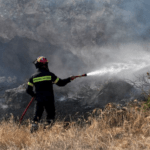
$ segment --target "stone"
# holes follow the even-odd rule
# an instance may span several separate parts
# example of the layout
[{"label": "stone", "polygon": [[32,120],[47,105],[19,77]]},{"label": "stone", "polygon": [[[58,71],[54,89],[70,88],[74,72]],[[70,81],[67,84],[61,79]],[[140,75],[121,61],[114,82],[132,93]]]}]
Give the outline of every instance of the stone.
[{"label": "stone", "polygon": [[[81,90],[75,95],[77,96],[73,95],[71,97],[67,96],[69,92],[67,90],[62,93],[58,90],[54,90],[55,92],[55,98],[56,114],[56,118],[63,119],[70,119],[70,117],[73,119],[77,119],[78,117],[85,116],[86,118],[88,112],[92,112],[94,108],[102,108],[102,109],[106,108],[108,103],[115,103],[115,105],[113,105],[119,109],[125,105],[122,104],[124,104],[132,99],[136,99],[130,94],[137,90],[133,87],[133,86],[126,82],[121,80],[115,80],[103,85],[103,88],[99,89],[99,91],[95,90],[99,88],[93,89],[89,88],[91,87],[85,86],[87,87]],[[19,116],[20,117],[24,111],[31,99],[31,96],[28,95],[25,90],[26,88],[26,84],[23,84],[16,88],[10,89],[5,91],[5,101],[4,105],[8,107],[4,109],[5,115],[6,113],[8,114],[12,113],[15,117]],[[34,101],[29,108],[24,118],[25,119],[32,118],[33,114],[34,105]],[[45,115],[46,114],[44,114],[43,119]],[[124,102],[121,101],[124,100]]]}]

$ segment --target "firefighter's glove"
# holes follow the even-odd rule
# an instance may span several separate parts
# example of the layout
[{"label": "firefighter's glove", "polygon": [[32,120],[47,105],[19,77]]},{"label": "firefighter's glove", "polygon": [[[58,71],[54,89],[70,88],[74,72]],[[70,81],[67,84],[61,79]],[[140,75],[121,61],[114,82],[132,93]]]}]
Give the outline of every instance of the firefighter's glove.
[{"label": "firefighter's glove", "polygon": [[147,73],[148,77],[150,75],[148,71]]},{"label": "firefighter's glove", "polygon": [[71,76],[70,79],[72,81],[77,78],[75,76]]}]

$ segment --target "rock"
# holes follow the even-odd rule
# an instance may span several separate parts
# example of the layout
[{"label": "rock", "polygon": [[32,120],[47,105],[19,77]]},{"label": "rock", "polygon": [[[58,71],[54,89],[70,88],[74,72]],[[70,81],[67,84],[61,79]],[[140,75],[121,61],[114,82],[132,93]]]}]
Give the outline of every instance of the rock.
[{"label": "rock", "polygon": [[[4,105],[7,106],[4,110],[5,114],[4,115],[12,113],[15,116],[13,117],[21,116],[23,112],[27,106],[29,102],[31,99],[31,97],[27,94],[25,90],[26,88],[25,84],[23,84],[16,88],[6,90],[5,93],[5,100]],[[29,109],[27,115],[26,113],[26,117],[30,117],[31,113],[31,109]],[[33,104],[29,107],[33,108]],[[1,115],[0,118],[2,117]]]},{"label": "rock", "polygon": [[[116,103],[117,108],[119,109],[123,106],[122,104],[127,102],[131,100],[134,96],[130,94],[137,90],[133,87],[133,86],[126,82],[121,80],[115,80],[106,84],[98,91],[95,89],[91,89],[91,88],[87,86],[78,93],[76,93],[73,97],[73,95],[70,97],[67,90],[62,92],[58,90],[55,90],[55,97],[56,115],[58,119],[70,118],[70,116],[73,116],[73,118],[77,118],[81,116],[85,116],[86,117],[87,112],[91,112],[95,108],[105,108],[105,105],[109,103]],[[23,112],[27,106],[31,98],[25,91],[26,87],[25,84],[23,84],[16,88],[7,90],[5,92],[5,104],[9,107],[4,109],[5,114],[8,113],[13,113],[14,116],[21,116]],[[31,118],[33,115],[34,101],[29,108],[25,116],[25,118]]]},{"label": "rock", "polygon": [[[16,88],[10,89],[5,91],[5,101],[4,105],[7,106],[4,110],[3,108],[3,115],[12,113],[15,116],[13,117],[21,116],[28,104],[31,99],[31,97],[27,94],[25,90],[26,88],[25,84],[23,84]],[[62,93],[60,93],[56,92],[55,95],[56,117],[56,118],[68,120],[70,119],[70,116],[75,116],[75,115],[78,111],[78,117],[84,114],[90,110],[92,110],[91,107],[83,108],[80,100],[76,100],[72,99],[72,100],[69,98],[64,96],[65,94],[64,92],[62,96]],[[24,118],[24,119],[31,118],[32,118],[34,110],[34,101],[29,108]],[[60,98],[61,100],[63,96],[63,101],[60,101]],[[45,113],[44,114],[44,115],[43,119],[45,117]],[[1,118],[2,118],[2,114],[0,117]]]},{"label": "rock", "polygon": [[122,80],[115,79],[111,81],[104,85],[99,92],[98,92],[94,95],[93,96],[89,102],[90,103],[98,106],[98,107],[102,106],[103,107],[107,104],[111,102],[112,103],[123,104],[127,103],[127,102],[132,100],[136,98],[134,97],[137,96],[138,92],[137,94],[137,89],[135,88],[130,84]]}]

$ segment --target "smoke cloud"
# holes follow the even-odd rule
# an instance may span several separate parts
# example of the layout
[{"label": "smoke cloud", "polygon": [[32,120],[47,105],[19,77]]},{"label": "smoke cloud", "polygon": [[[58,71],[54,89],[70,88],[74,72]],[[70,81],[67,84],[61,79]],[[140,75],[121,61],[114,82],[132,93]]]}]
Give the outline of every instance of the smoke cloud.
[{"label": "smoke cloud", "polygon": [[[150,4],[149,0],[72,0],[58,0],[56,1],[50,0],[0,0],[0,48],[1,54],[0,58],[2,62],[0,69],[0,76],[10,76],[10,75],[19,77],[20,80],[25,80],[28,76],[35,71],[34,67],[31,63],[34,59],[40,55],[46,56],[49,60],[49,66],[51,71],[52,71],[62,78],[73,74],[84,73],[101,69],[106,66],[111,66],[112,63],[117,63],[132,64],[138,66],[145,64],[143,68],[147,67],[150,62],[149,56],[150,20]],[[131,68],[126,73],[124,70],[124,74],[128,73],[133,74],[133,68]],[[140,69],[135,71],[140,71],[141,67]]]}]

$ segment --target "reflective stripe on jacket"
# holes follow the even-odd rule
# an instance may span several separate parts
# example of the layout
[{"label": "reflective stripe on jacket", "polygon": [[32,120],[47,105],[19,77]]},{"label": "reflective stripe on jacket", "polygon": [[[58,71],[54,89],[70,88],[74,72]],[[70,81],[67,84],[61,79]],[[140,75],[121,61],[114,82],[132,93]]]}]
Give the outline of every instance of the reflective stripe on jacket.
[{"label": "reflective stripe on jacket", "polygon": [[[44,69],[40,69],[33,75],[32,76],[29,80],[27,89],[26,90],[27,93],[33,97],[39,93],[41,94],[42,93],[45,95],[54,97],[53,94],[53,84],[55,84],[59,86],[64,86],[68,83],[70,82],[70,78],[65,79],[61,79],[56,76],[56,75],[49,71],[43,68]],[[33,87],[35,87],[35,92],[33,91]]]}]

